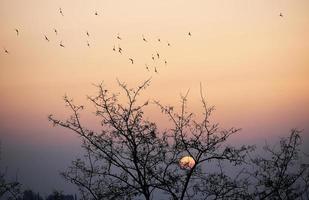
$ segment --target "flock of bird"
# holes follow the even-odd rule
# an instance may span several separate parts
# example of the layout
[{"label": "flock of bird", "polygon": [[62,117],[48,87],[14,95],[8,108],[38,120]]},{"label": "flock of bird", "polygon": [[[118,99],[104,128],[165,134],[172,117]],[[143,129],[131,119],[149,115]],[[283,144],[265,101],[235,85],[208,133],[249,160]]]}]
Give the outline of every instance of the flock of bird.
[{"label": "flock of bird", "polygon": [[[148,71],[154,70],[153,71],[158,74],[158,66],[156,61],[157,61],[162,58],[161,57],[159,52],[154,50],[152,55],[151,56],[152,63],[150,64],[146,63],[144,68]],[[123,50],[119,43],[123,40],[119,33],[115,36],[118,41],[118,46],[117,48],[115,44],[112,49],[114,52],[118,52],[120,55],[124,55]],[[153,47],[148,40],[143,34],[141,39],[145,44],[149,44],[152,48]],[[128,62],[132,63],[130,64],[135,64],[135,61],[133,57],[128,57]],[[43,38],[46,42],[50,42],[50,41],[49,37],[45,34],[43,34]],[[14,30],[16,33],[17,38],[21,33],[20,29],[16,28]],[[63,17],[65,16],[63,10],[60,6],[59,10],[59,14]],[[62,40],[58,43],[61,48],[65,48],[66,47]],[[3,47],[4,53],[7,55],[11,54],[7,48]],[[54,27],[53,31],[55,35],[58,35],[58,30]],[[171,46],[171,43],[167,40],[166,44],[167,48]],[[167,65],[168,61],[165,59],[161,61],[166,65]],[[162,42],[161,38],[156,38],[157,42],[162,43]],[[86,35],[89,39],[90,33],[86,30]],[[90,43],[87,39],[87,41],[86,45],[90,48]],[[93,15],[98,16],[99,14],[96,10]],[[188,36],[190,37],[192,36],[191,32],[188,32]]]},{"label": "flock of bird", "polygon": [[[157,51],[153,51],[156,53],[153,53],[151,57],[152,61],[152,64],[150,65],[146,63],[145,66],[146,70],[149,71],[152,69],[155,73],[158,73],[158,69],[156,65],[155,64],[157,59],[158,61],[161,57],[159,52]],[[118,42],[118,47],[116,48],[115,44],[112,49],[115,52],[117,52],[121,55],[123,55],[123,50],[119,43]],[[148,43],[151,47],[152,46],[149,42],[147,38],[143,35],[142,34],[142,38],[141,38],[144,43]],[[128,61],[132,64],[136,63],[135,62],[135,61],[132,57],[128,57]],[[122,38],[119,33],[116,35],[116,39],[120,42],[122,39]],[[4,47],[3,48],[4,52],[7,56],[8,55],[10,54],[9,50]],[[61,7],[59,9],[59,14],[63,17],[64,17],[64,13]],[[46,34],[43,34],[45,41],[50,42],[50,40]],[[61,48],[65,48],[65,46],[63,42],[61,41],[60,40],[59,45]],[[20,34],[20,30],[17,28],[15,28],[16,35],[19,36]],[[54,30],[53,28],[54,34],[58,35],[58,31],[55,27]],[[167,41],[166,44],[169,48],[171,45],[171,43]],[[99,14],[96,10],[93,15],[98,16]],[[90,34],[87,30],[86,33],[87,37],[90,37]],[[188,32],[188,36],[191,37],[193,33],[189,32]],[[160,38],[157,38],[157,42],[162,43]],[[168,63],[166,59],[165,58],[164,62],[165,66]],[[87,41],[87,46],[90,47],[90,44],[88,40]],[[280,11],[279,16],[282,17],[283,17],[283,15]]]},{"label": "flock of bird", "polygon": [[[158,61],[161,59],[165,66],[168,63],[166,59],[162,59],[162,57],[158,51],[155,51],[153,50],[153,52],[151,56],[152,63],[150,64],[146,63],[145,65],[145,69],[148,71],[154,70],[153,71],[156,73],[158,73],[158,65],[157,61]],[[123,39],[118,32],[116,38],[118,41],[118,46],[117,48],[115,44],[112,49],[114,52],[118,52],[121,55],[123,55],[123,50],[119,42],[123,40]],[[154,49],[155,49],[150,43],[148,39],[143,35],[142,34],[141,40],[146,44],[147,44]],[[134,65],[135,61],[132,56],[131,58],[129,55],[128,60],[132,65],[133,63]],[[168,40],[165,45],[170,48],[171,44]],[[157,42],[162,43],[161,40],[161,38],[157,38]],[[191,37],[192,35],[190,31],[187,35]]]}]

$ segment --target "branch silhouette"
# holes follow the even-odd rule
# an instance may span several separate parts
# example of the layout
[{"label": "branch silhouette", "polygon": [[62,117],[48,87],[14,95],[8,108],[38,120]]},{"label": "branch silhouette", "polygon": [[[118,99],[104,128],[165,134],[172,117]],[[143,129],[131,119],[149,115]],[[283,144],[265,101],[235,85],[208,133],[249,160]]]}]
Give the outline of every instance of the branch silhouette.
[{"label": "branch silhouette", "polygon": [[[69,97],[65,96],[64,101],[71,111],[71,116],[65,120],[59,120],[52,115],[48,117],[53,125],[63,127],[71,130],[81,137],[83,143],[82,147],[86,152],[84,158],[74,160],[68,170],[61,174],[66,180],[77,185],[83,199],[138,199],[142,198],[147,200],[161,198],[177,200],[190,199],[288,199],[292,197],[308,195],[308,165],[299,165],[299,173],[290,173],[288,169],[298,159],[300,131],[294,130],[289,138],[281,141],[281,149],[277,152],[268,147],[264,149],[273,155],[269,160],[261,157],[255,159],[250,154],[255,150],[254,146],[243,145],[239,147],[234,147],[225,143],[231,135],[240,133],[239,128],[221,129],[218,123],[213,123],[211,117],[214,107],[208,105],[202,91],[202,86],[200,86],[200,92],[203,114],[202,119],[196,119],[194,114],[187,110],[188,92],[181,96],[180,111],[176,112],[173,106],[166,106],[157,101],[153,102],[172,123],[171,129],[160,131],[155,123],[145,119],[143,109],[150,105],[149,101],[138,103],[138,96],[150,85],[150,80],[146,80],[136,88],[128,88],[126,83],[117,80],[119,85],[126,97],[126,103],[121,102],[118,95],[110,92],[102,84],[96,85],[99,93],[94,97],[89,96],[88,100],[96,107],[95,115],[100,119],[101,131],[97,132],[86,127],[81,121],[80,114],[85,106],[77,105]],[[192,167],[180,167],[179,160],[185,156],[190,156],[194,161]],[[217,164],[214,171],[209,171],[207,167],[213,163]],[[231,168],[238,172],[232,177],[227,173]],[[270,178],[272,182],[271,188],[268,183]],[[296,184],[301,183],[301,187],[296,188]]]}]

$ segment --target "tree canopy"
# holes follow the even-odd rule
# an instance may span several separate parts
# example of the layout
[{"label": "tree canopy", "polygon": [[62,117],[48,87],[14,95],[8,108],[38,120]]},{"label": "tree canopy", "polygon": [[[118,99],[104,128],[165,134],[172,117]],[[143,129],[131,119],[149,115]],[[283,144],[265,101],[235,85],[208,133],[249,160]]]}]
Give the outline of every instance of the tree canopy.
[{"label": "tree canopy", "polygon": [[[80,116],[85,106],[75,104],[73,100],[66,96],[64,98],[65,104],[71,109],[71,115],[68,119],[60,120],[50,114],[49,119],[55,126],[60,126],[71,130],[81,137],[86,157],[74,160],[69,168],[61,175],[66,179],[77,186],[83,199],[171,199],[175,200],[192,199],[283,199],[308,198],[308,188],[309,178],[308,165],[299,162],[300,131],[292,130],[290,136],[281,140],[279,149],[274,149],[269,146],[263,148],[267,153],[262,156],[253,156],[255,147],[246,145],[236,147],[226,144],[227,139],[232,135],[241,131],[237,128],[222,129],[218,123],[212,122],[211,115],[214,110],[206,101],[201,88],[201,98],[203,117],[199,119],[187,109],[187,100],[188,94],[181,96],[181,102],[179,112],[172,106],[165,106],[158,101],[138,103],[137,99],[142,91],[151,83],[149,79],[133,90],[124,83],[117,81],[127,100],[126,104],[121,102],[118,95],[110,92],[101,84],[96,86],[98,90],[97,95],[88,97],[89,101],[95,106],[95,114],[100,120],[101,130],[98,132],[86,126]],[[157,124],[146,119],[144,112],[144,108],[154,103],[165,116],[172,122],[172,126],[167,130],[159,130]],[[194,159],[194,164],[184,168],[179,165],[179,160],[186,155]],[[208,164],[214,169],[209,170]]]}]

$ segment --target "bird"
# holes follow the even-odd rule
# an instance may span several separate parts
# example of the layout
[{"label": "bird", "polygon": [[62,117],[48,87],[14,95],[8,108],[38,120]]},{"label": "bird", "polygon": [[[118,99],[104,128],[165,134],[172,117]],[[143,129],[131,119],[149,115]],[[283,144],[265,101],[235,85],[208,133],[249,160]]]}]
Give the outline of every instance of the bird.
[{"label": "bird", "polygon": [[168,41],[167,44],[168,46],[172,46],[171,45]]},{"label": "bird", "polygon": [[45,39],[45,40],[49,42],[50,41],[46,35],[44,35]]},{"label": "bird", "polygon": [[156,54],[159,60],[160,57],[160,54],[157,52]]},{"label": "bird", "polygon": [[90,35],[88,31],[86,31],[86,34],[89,38]]},{"label": "bird", "polygon": [[162,39],[158,38],[158,42],[161,42],[161,40]]},{"label": "bird", "polygon": [[153,54],[152,55],[152,60],[156,59],[155,58]]},{"label": "bird", "polygon": [[61,6],[59,9],[59,13],[63,16],[64,16]]},{"label": "bird", "polygon": [[119,32],[117,35],[117,39],[121,40],[123,39],[119,36]]},{"label": "bird", "polygon": [[142,35],[144,43],[145,42],[147,42],[146,37],[145,39],[144,35]]},{"label": "bird", "polygon": [[121,55],[122,53],[122,48],[120,47],[118,47],[118,51]]},{"label": "bird", "polygon": [[113,49],[113,51],[116,51],[115,46],[114,44]]},{"label": "bird", "polygon": [[166,60],[164,61],[165,65],[167,65],[167,61]]},{"label": "bird", "polygon": [[17,29],[15,29],[17,36],[19,36],[19,30]]},{"label": "bird", "polygon": [[5,47],[4,49],[4,53],[9,54],[9,52]]},{"label": "bird", "polygon": [[279,16],[282,17],[283,17],[283,14],[280,12]]},{"label": "bird", "polygon": [[134,60],[131,58],[128,59],[131,61],[131,64],[134,64]]},{"label": "bird", "polygon": [[62,42],[63,41],[60,41],[60,45],[63,49],[65,47]]},{"label": "bird", "polygon": [[87,42],[87,46],[90,47],[90,44],[88,40]]},{"label": "bird", "polygon": [[191,36],[191,32],[188,32],[188,35]]},{"label": "bird", "polygon": [[54,31],[57,36],[58,33],[57,29],[55,29],[54,27]]},{"label": "bird", "polygon": [[155,66],[155,73],[159,73],[158,72],[156,68]]},{"label": "bird", "polygon": [[95,10],[95,15],[98,16],[98,12],[96,11]]},{"label": "bird", "polygon": [[145,64],[145,66],[147,70],[148,72],[149,70],[149,68],[147,64]]}]

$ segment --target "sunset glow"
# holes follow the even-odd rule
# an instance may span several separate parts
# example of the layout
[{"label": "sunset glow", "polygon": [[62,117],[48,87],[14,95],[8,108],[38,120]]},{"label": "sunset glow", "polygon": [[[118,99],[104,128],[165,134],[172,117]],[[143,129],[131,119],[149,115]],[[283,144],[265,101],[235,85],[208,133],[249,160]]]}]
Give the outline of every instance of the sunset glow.
[{"label": "sunset glow", "polygon": [[[212,120],[219,123],[224,127],[242,127],[242,135],[232,138],[236,143],[262,141],[285,134],[292,128],[303,129],[307,142],[309,126],[309,44],[307,40],[309,33],[309,0],[195,0],[191,1],[179,0],[162,0],[156,1],[134,0],[123,1],[119,0],[106,1],[98,0],[49,0],[0,0],[0,137],[4,161],[15,169],[20,168],[22,160],[31,160],[43,169],[44,160],[54,174],[58,173],[58,168],[64,168],[70,161],[66,156],[75,156],[80,143],[78,137],[67,131],[52,127],[46,118],[51,113],[60,118],[68,117],[68,111],[62,100],[64,95],[69,95],[77,103],[85,106],[85,113],[82,117],[83,123],[95,128],[101,128],[93,112],[95,107],[86,98],[97,94],[96,84],[103,83],[110,92],[121,93],[116,80],[126,82],[128,86],[133,88],[151,77],[151,84],[138,99],[152,102],[157,99],[163,104],[175,106],[175,110],[179,110],[180,95],[189,91],[187,106],[190,111],[197,114],[196,119],[203,113],[200,92],[201,84],[208,103],[216,108]],[[152,103],[144,110],[148,120],[158,122],[160,130],[168,129],[170,122],[162,114],[156,105]],[[29,183],[35,185],[31,178],[30,174],[41,170],[33,169],[30,164],[20,171]],[[52,151],[49,161],[42,153]],[[46,191],[43,185],[37,184],[37,190]],[[192,167],[195,163],[192,158],[187,163]],[[51,188],[62,181],[45,186]],[[38,175],[37,183],[43,180],[42,176]]]}]

